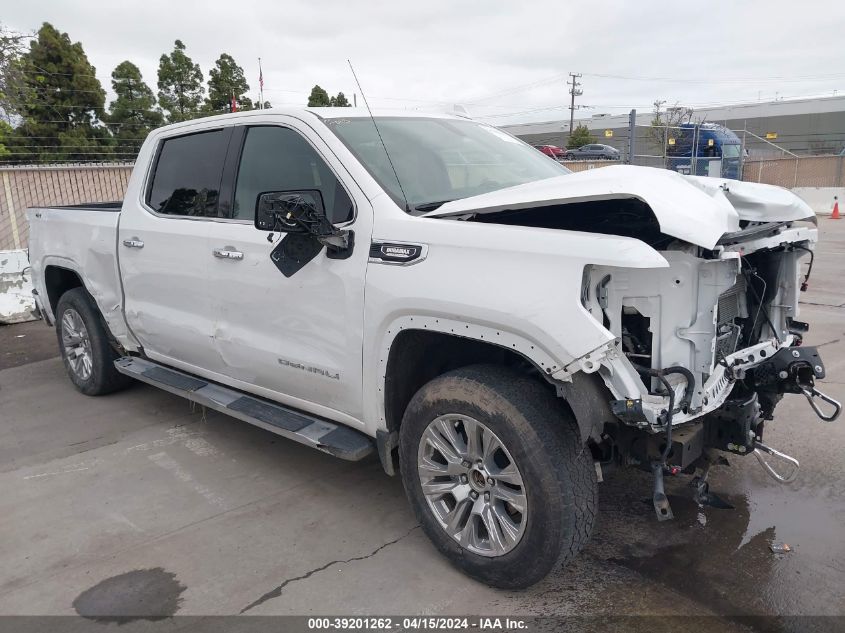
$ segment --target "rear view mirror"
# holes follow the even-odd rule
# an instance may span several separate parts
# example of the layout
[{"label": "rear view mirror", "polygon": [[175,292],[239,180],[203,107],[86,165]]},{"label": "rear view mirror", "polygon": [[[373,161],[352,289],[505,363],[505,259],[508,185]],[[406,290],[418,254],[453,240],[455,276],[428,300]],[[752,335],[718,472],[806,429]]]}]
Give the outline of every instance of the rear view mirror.
[{"label": "rear view mirror", "polygon": [[322,196],[320,190],[294,190],[286,191],[267,192],[259,194],[256,201],[255,226],[258,230],[285,232],[307,232],[307,224],[317,219],[326,218]]}]

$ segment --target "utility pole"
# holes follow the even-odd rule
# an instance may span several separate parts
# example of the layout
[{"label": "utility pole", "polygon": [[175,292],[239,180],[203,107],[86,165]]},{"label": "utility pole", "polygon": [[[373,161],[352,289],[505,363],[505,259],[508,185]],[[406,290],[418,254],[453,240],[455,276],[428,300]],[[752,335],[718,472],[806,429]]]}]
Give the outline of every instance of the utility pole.
[{"label": "utility pole", "polygon": [[570,87],[569,92],[571,96],[570,113],[570,127],[569,129],[570,135],[573,133],[574,125],[575,97],[583,94],[580,84],[578,80],[583,75],[580,73],[568,73],[571,80],[566,82]]},{"label": "utility pole", "polygon": [[259,73],[259,109],[264,109],[264,89],[263,70],[261,64],[261,59],[262,58],[258,57]]},{"label": "utility pole", "polygon": [[629,114],[629,122],[628,157],[627,164],[634,164],[634,160],[636,155],[636,109],[632,109]]}]

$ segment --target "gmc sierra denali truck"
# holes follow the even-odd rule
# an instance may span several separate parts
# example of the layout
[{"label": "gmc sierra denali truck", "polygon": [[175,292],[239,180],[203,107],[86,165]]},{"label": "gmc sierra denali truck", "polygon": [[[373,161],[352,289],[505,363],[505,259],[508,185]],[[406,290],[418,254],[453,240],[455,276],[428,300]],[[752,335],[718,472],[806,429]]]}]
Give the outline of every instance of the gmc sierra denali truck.
[{"label": "gmc sierra denali truck", "polygon": [[30,209],[30,253],[38,310],[55,329],[68,376],[82,393],[94,396],[143,381],[340,458],[358,460],[377,452],[387,474],[399,473],[420,525],[443,554],[468,574],[496,587],[526,587],[575,555],[590,536],[597,508],[597,483],[612,464],[643,468],[652,475],[656,517],[671,518],[663,477],[688,473],[700,504],[714,500],[705,477],[722,452],[756,455],[772,477],[787,481],[797,473],[798,462],[763,443],[763,427],[785,392],[803,395],[823,419],[835,419],[841,407],[814,387],[825,371],[817,350],[800,344],[808,325],[798,320],[798,295],[808,276],[817,235],[812,212],[798,197],[781,188],[631,166],[615,166],[574,173],[494,127],[456,116],[339,108],[246,111],[166,126],[151,133],[141,148],[123,203]]}]

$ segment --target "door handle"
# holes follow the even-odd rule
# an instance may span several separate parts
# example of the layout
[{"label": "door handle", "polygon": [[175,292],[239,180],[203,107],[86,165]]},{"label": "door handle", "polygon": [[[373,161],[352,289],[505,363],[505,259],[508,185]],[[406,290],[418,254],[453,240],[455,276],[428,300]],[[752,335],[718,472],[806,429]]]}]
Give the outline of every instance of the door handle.
[{"label": "door handle", "polygon": [[225,259],[242,260],[244,256],[243,252],[233,250],[233,247],[227,247],[221,248],[217,248],[213,249],[213,255],[218,258]]},{"label": "door handle", "polygon": [[130,248],[144,248],[144,242],[137,237],[133,237],[129,239],[123,240],[123,246]]}]

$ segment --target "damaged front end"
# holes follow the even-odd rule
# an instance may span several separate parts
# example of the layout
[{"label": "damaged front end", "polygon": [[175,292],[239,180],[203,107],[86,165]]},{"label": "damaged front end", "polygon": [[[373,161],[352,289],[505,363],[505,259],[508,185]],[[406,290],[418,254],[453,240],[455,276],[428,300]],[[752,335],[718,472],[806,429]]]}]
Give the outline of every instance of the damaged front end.
[{"label": "damaged front end", "polygon": [[[802,336],[809,326],[797,320],[799,292],[806,289],[816,235],[815,227],[789,222],[748,223],[738,231],[725,235],[712,250],[680,242],[669,243],[660,251],[669,264],[668,268],[643,270],[590,266],[585,270],[582,305],[616,337],[613,345],[591,359],[615,399],[609,404],[618,423],[605,426],[605,440],[622,462],[646,467],[655,474],[654,505],[659,519],[672,518],[663,489],[662,475],[704,470],[696,483],[699,500],[707,499],[706,472],[715,461],[712,449],[742,455],[754,453],[770,476],[784,483],[797,475],[798,461],[762,443],[764,422],[773,419],[774,410],[784,393],[804,394],[820,418],[828,422],[839,416],[841,405],[816,389],[815,381],[825,377],[825,368],[816,348],[802,346]],[[765,457],[773,456],[783,462],[786,475],[771,465]],[[805,257],[808,261],[807,273],[802,274]]]},{"label": "damaged front end", "polygon": [[[826,374],[817,349],[801,346],[808,325],[797,320],[799,293],[807,287],[817,233],[814,214],[797,196],[781,188],[720,179],[685,177],[663,170],[622,166],[604,168],[520,186],[443,206],[435,215],[480,222],[632,237],[651,246],[669,265],[662,268],[630,268],[593,265],[585,267],[580,301],[583,307],[613,338],[608,343],[580,357],[552,375],[580,422],[585,416],[591,444],[600,463],[637,465],[654,473],[654,505],[659,519],[672,518],[663,487],[663,475],[700,472],[694,480],[697,500],[715,502],[705,481],[710,467],[720,462],[717,451],[743,455],[754,453],[771,477],[787,482],[797,474],[798,461],[763,444],[763,429],[784,393],[803,394],[822,420],[834,420],[842,410],[839,403],[818,391],[814,383]],[[586,399],[583,375],[599,376],[610,393],[609,411],[593,392]],[[776,469],[766,460],[773,457],[785,463]]]}]

